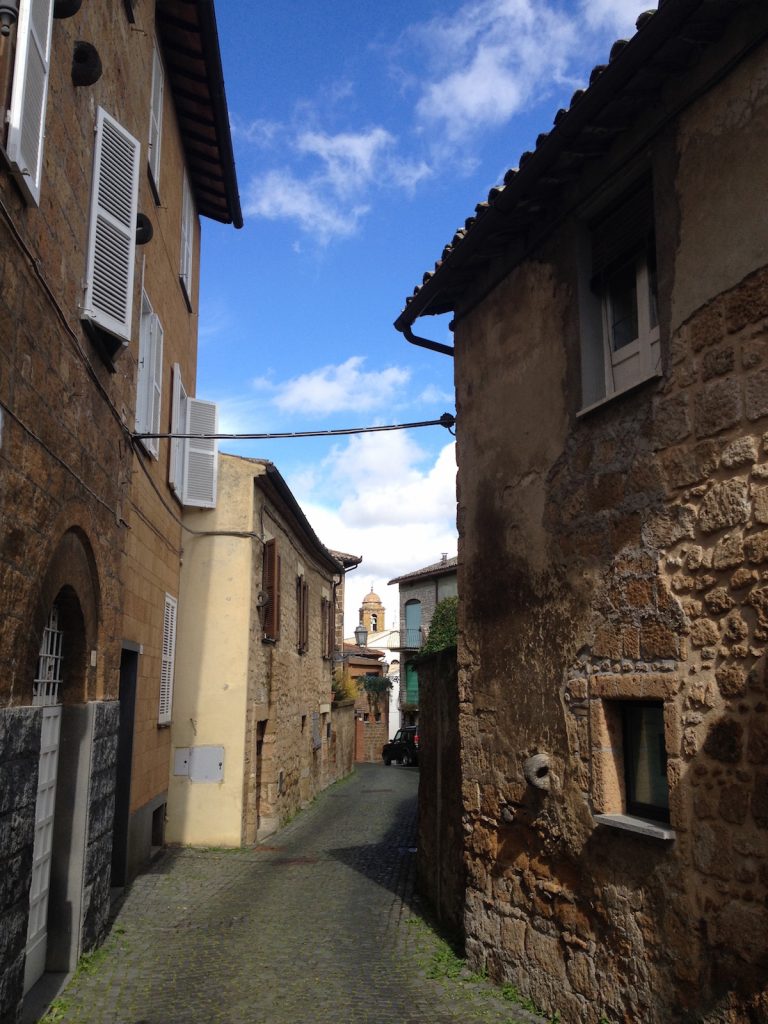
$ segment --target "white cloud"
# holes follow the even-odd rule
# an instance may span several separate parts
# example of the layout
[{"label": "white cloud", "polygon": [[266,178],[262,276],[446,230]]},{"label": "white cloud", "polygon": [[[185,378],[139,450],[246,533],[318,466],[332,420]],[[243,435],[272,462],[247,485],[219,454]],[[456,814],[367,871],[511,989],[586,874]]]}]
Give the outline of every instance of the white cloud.
[{"label": "white cloud", "polygon": [[282,411],[325,414],[348,410],[365,410],[389,404],[399,390],[407,384],[410,378],[410,370],[394,366],[378,370],[363,371],[364,357],[354,356],[339,365],[327,365],[300,375],[280,385],[273,402]]},{"label": "white cloud", "polygon": [[323,180],[339,194],[351,192],[370,181],[377,171],[376,161],[381,159],[382,152],[393,145],[395,140],[391,134],[381,127],[376,127],[365,132],[330,135],[319,132],[304,132],[296,139],[296,148],[300,153],[314,155],[320,158],[325,168]]},{"label": "white cloud", "polygon": [[[387,627],[397,628],[397,587],[387,587],[387,580],[439,560],[442,552],[455,554],[457,542],[455,523],[455,444],[446,444],[434,459],[428,456],[411,433],[398,432],[353,437],[329,454],[318,474],[300,472],[290,483],[318,537],[330,548],[363,556],[362,566],[348,574],[345,614],[345,636],[353,633],[362,599],[372,586],[385,603]],[[316,488],[327,487],[329,476],[344,499],[338,509],[317,498]]]},{"label": "white cloud", "polygon": [[250,121],[245,121],[234,114],[229,121],[233,138],[261,148],[272,148],[284,133],[285,129],[279,122],[275,122],[264,119],[257,119]]},{"label": "white cloud", "polygon": [[333,189],[328,189],[327,182],[321,179],[303,181],[287,170],[273,170],[251,181],[244,206],[244,214],[272,220],[288,219],[296,221],[302,230],[313,236],[321,244],[327,244],[333,237],[349,237],[357,231],[359,221],[370,208],[364,204],[353,204],[341,205]]}]

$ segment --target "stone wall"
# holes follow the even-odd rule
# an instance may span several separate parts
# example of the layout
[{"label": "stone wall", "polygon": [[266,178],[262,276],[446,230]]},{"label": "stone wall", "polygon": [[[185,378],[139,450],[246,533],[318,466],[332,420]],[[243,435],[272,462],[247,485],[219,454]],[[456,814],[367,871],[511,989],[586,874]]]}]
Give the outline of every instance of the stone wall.
[{"label": "stone wall", "polygon": [[[585,225],[563,214],[558,227],[473,310],[456,318],[460,560],[459,690],[467,889],[465,921],[469,958],[498,979],[510,979],[545,1010],[575,1024],[642,1020],[646,1024],[705,1018],[728,1023],[765,1020],[768,916],[768,691],[766,680],[768,526],[768,278],[765,224],[755,215],[755,193],[734,187],[757,161],[764,168],[768,91],[765,45],[734,65],[715,91],[689,99],[684,80],[676,79],[642,123],[654,193],[663,376],[581,415],[579,275]],[[633,833],[596,817],[623,812],[623,740],[613,714],[622,701],[645,700],[662,704],[671,837]],[[628,131],[577,187],[594,194],[635,150],[637,136]],[[697,81],[717,80],[718,62],[754,35],[745,15],[696,71]],[[523,771],[536,754],[548,758],[544,779]],[[652,118],[683,110],[652,134]],[[733,160],[717,163],[725,145]]]},{"label": "stone wall", "polygon": [[41,708],[24,707],[0,710],[0,856],[3,866],[3,878],[0,887],[0,1024],[14,1024],[22,995],[34,839],[35,811],[40,750]]},{"label": "stone wall", "polygon": [[419,807],[417,873],[419,890],[429,902],[439,922],[458,939],[463,938],[463,926],[465,875],[463,857],[460,745],[458,723],[458,697],[456,652],[455,648],[420,657],[418,665],[420,693],[419,724]]},{"label": "stone wall", "polygon": [[90,778],[88,792],[88,807],[82,911],[82,953],[90,950],[100,942],[106,932],[110,909],[110,879],[116,780],[116,763],[119,721],[119,702],[100,702],[93,705],[92,749]]}]

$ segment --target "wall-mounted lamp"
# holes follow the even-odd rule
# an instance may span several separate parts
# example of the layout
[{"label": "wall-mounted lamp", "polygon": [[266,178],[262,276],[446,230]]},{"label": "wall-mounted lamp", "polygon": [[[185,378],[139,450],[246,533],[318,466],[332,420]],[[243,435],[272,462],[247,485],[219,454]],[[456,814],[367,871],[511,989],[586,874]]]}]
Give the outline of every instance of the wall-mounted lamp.
[{"label": "wall-mounted lamp", "polygon": [[359,647],[367,647],[368,630],[362,625],[358,625],[354,631],[355,641]]},{"label": "wall-mounted lamp", "polygon": [[0,0],[0,35],[8,37],[12,28],[16,24],[18,17],[18,4],[17,0]]}]

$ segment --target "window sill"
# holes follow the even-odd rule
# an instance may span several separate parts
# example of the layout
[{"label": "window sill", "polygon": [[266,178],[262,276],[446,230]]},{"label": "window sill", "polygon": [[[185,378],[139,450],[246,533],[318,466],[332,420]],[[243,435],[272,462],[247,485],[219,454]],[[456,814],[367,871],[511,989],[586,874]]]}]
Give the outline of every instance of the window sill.
[{"label": "window sill", "polygon": [[651,381],[660,379],[663,375],[661,371],[655,371],[645,377],[636,381],[620,390],[614,391],[600,399],[577,411],[576,417],[580,418],[587,415],[593,411],[598,409],[618,398],[622,397],[639,388],[643,385]]},{"label": "window sill", "polygon": [[622,814],[595,814],[594,819],[597,824],[629,832],[650,838],[673,842],[676,838],[676,831],[668,825],[650,820]]}]

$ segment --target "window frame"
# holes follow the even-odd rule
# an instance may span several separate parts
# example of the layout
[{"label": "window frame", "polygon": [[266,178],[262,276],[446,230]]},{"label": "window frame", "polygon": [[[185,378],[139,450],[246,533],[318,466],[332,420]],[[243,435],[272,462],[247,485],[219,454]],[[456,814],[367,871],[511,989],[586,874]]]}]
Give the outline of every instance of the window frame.
[{"label": "window frame", "polygon": [[[656,262],[655,225],[652,184],[649,175],[640,175],[630,187],[614,193],[613,199],[584,214],[583,242],[579,259],[579,294],[581,351],[582,405],[576,415],[580,417],[662,374],[657,291],[651,292],[651,285],[656,279],[652,269]],[[637,315],[637,337],[617,348],[613,344],[611,282],[630,267],[634,268],[633,296]]]},{"label": "window frame", "polygon": [[297,651],[300,655],[307,654],[309,647],[309,586],[304,575],[299,573],[296,578],[296,597]]},{"label": "window frame", "polygon": [[636,750],[631,731],[633,713],[645,708],[653,709],[661,713],[661,736],[664,737],[664,726],[663,719],[664,707],[662,701],[647,700],[646,699],[616,701],[622,724],[622,751],[624,774],[624,805],[627,816],[660,822],[668,825],[670,821],[669,798],[669,786],[667,774],[667,753],[663,745],[661,758],[666,789],[666,804],[651,804],[638,800],[636,780],[630,756]]},{"label": "window frame", "polygon": [[[146,292],[142,290],[139,338],[139,352],[137,366],[137,393],[135,423],[136,433],[156,434],[160,432],[162,397],[163,348],[164,334],[162,325],[152,306]],[[155,437],[139,438],[142,446],[155,460],[159,460],[159,439]]]},{"label": "window frame", "polygon": [[152,78],[150,108],[147,162],[150,180],[153,190],[156,202],[159,206],[160,199],[159,195],[162,145],[163,111],[164,97],[165,74],[157,39],[153,44]]},{"label": "window frame", "polygon": [[188,308],[192,312],[192,288],[194,241],[194,201],[187,171],[185,169],[183,175],[180,244],[179,278]]}]

